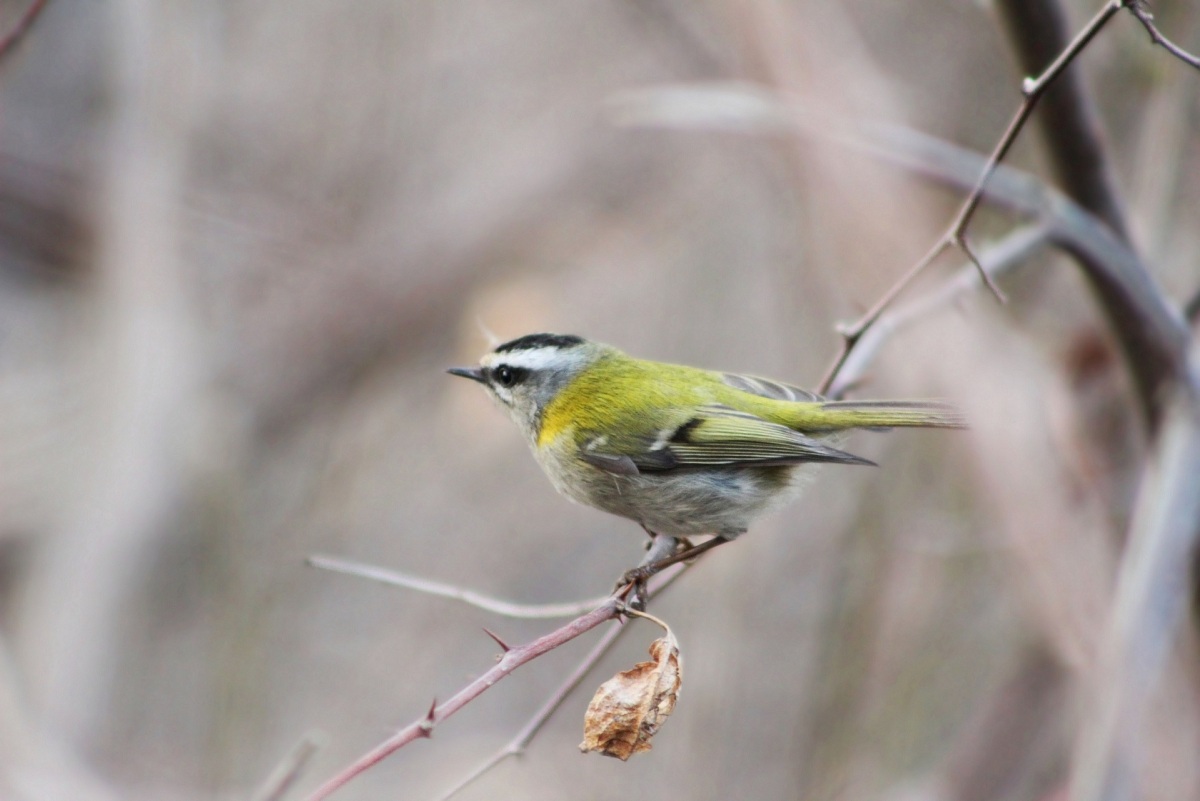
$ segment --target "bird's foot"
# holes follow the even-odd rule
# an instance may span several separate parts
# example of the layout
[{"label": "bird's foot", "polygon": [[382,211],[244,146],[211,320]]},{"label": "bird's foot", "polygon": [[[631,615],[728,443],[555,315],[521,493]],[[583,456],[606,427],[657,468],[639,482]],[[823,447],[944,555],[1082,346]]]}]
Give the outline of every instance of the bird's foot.
[{"label": "bird's foot", "polygon": [[638,566],[625,572],[614,587],[614,593],[624,590],[627,604],[637,611],[644,611],[648,599],[646,581],[666,566],[663,562],[678,553],[691,547],[691,543],[686,539],[656,534],[646,529],[650,537],[646,545],[646,553]]}]

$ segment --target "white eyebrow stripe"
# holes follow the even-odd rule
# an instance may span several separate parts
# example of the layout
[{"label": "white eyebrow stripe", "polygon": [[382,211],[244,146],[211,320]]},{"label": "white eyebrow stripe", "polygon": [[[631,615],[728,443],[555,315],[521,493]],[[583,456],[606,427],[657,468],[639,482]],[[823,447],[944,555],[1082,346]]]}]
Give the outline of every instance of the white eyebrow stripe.
[{"label": "white eyebrow stripe", "polygon": [[487,368],[501,364],[532,370],[545,369],[551,367],[570,367],[583,361],[584,353],[573,352],[569,349],[543,347],[541,348],[486,354],[481,361],[481,365]]}]

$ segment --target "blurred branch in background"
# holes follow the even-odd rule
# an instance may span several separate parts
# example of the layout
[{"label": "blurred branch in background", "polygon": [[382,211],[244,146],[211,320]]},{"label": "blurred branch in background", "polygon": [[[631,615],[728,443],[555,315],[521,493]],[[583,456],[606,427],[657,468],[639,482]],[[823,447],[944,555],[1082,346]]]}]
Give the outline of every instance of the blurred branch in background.
[{"label": "blurred branch in background", "polygon": [[1086,690],[1089,699],[1077,738],[1077,751],[1070,784],[1073,801],[1128,801],[1149,796],[1147,788],[1169,791],[1179,767],[1148,767],[1146,741],[1152,739],[1149,723],[1153,704],[1167,713],[1166,736],[1195,744],[1197,704],[1163,700],[1164,678],[1172,652],[1186,651],[1188,663],[1195,660],[1195,647],[1181,649],[1178,644],[1194,590],[1196,560],[1200,550],[1200,492],[1196,491],[1200,468],[1200,352],[1193,353],[1193,370],[1183,378],[1166,407],[1166,417],[1146,467],[1125,554],[1119,571],[1114,602],[1096,672]]},{"label": "blurred branch in background", "polygon": [[999,300],[1004,298],[991,282],[968,243],[967,229],[982,199],[987,182],[1013,145],[1043,95],[1121,7],[1121,0],[1110,0],[1071,41],[1062,43],[1055,49],[1053,61],[1033,78],[1027,78],[1022,85],[1022,101],[1003,134],[998,139],[967,196],[962,203],[948,228],[921,259],[907,271],[883,297],[856,321],[840,329],[843,340],[839,353],[820,385],[822,392],[830,386],[838,369],[865,332],[908,286],[943,253],[952,248],[963,251],[979,271],[985,282]]},{"label": "blurred branch in background", "polygon": [[5,32],[0,38],[0,64],[29,31],[41,12],[48,0],[31,0],[27,8],[14,25]]},{"label": "blurred branch in background", "polygon": [[980,290],[982,286],[979,269],[983,269],[993,282],[1026,263],[1050,241],[1048,227],[1039,222],[1015,230],[996,242],[988,243],[979,250],[978,266],[969,263],[959,268],[956,275],[935,290],[903,304],[897,304],[883,312],[863,335],[842,363],[829,387],[829,395],[836,398],[841,397],[864,379],[871,361],[894,334],[927,316],[937,309],[950,305]]},{"label": "blurred branch in background", "polygon": [[[311,0],[101,5],[5,0],[0,31],[33,30],[0,60],[0,621],[11,655],[0,676],[0,795],[20,801],[244,797],[314,722],[336,733],[305,771],[329,776],[404,715],[462,687],[486,662],[480,609],[304,570],[304,554],[335,551],[504,599],[597,594],[635,547],[616,524],[556,499],[523,448],[478,402],[439,380],[443,366],[475,350],[479,320],[502,335],[567,328],[666,359],[801,378],[821,370],[835,319],[861,313],[940,234],[959,201],[930,183],[972,191],[1016,99],[1007,48],[1034,74],[1065,47],[1072,24],[1102,3],[1001,2],[1006,38],[977,4],[897,4],[888,0],[689,3],[665,0],[555,6],[524,0],[360,1],[352,10]],[[1176,307],[1200,308],[1195,51],[1196,4],[1163,4],[1153,30],[1144,6],[1126,6],[1144,26],[1111,24],[1037,104],[1043,137],[1023,137],[987,182],[972,230],[984,269],[1004,269],[1005,308],[971,296],[981,286],[969,263],[941,285],[930,275],[862,337],[839,382],[948,397],[966,408],[974,431],[954,443],[863,442],[885,468],[865,475],[824,474],[811,496],[696,572],[656,606],[692,648],[688,694],[648,761],[578,759],[574,714],[547,719],[578,675],[628,655],[538,658],[427,747],[362,775],[337,797],[434,796],[454,777],[525,751],[522,769],[503,772],[503,795],[537,800],[593,791],[701,799],[740,797],[1020,801],[1133,787],[1151,801],[1197,797],[1194,633],[1180,625],[1185,542],[1158,526],[1194,468],[1170,387],[1184,375],[1190,336]],[[604,99],[620,120],[681,127],[704,135],[673,137],[603,125]],[[1166,410],[1132,525],[1129,519],[1154,409]],[[258,793],[276,799],[296,785],[291,761]],[[509,621],[512,639],[528,643],[545,624]],[[548,737],[531,749],[526,735],[546,723]],[[1064,250],[1082,271],[1053,269]]]},{"label": "blurred branch in background", "polygon": [[96,226],[86,210],[93,200],[80,181],[57,171],[20,161],[10,156],[0,155],[0,238],[5,243],[6,257],[2,269],[18,278],[25,278],[49,287],[81,278],[87,274],[96,243]]},{"label": "blurred branch in background", "polygon": [[[114,97],[103,180],[105,203],[98,211],[95,318],[89,319],[99,377],[88,389],[91,447],[79,504],[62,517],[62,529],[45,539],[23,599],[24,625],[20,631],[21,648],[30,670],[29,688],[36,708],[69,744],[86,742],[104,728],[108,695],[119,669],[120,653],[111,647],[111,638],[129,614],[133,588],[149,568],[174,507],[191,485],[183,452],[202,359],[197,351],[178,228],[192,115],[199,100],[198,76],[179,41],[191,23],[187,10],[155,11],[152,4],[126,0],[109,10],[121,40],[112,81]],[[89,601],[83,604],[63,603],[63,587]]]},{"label": "blurred branch in background", "polygon": [[1196,56],[1179,46],[1162,34],[1155,23],[1148,0],[1132,0],[1125,5],[1144,27],[1150,36],[1153,43],[1164,48],[1171,54],[1185,63],[1200,70],[1200,57]]},{"label": "blurred branch in background", "polygon": [[55,738],[29,708],[23,693],[23,678],[19,675],[7,642],[0,638],[0,781],[5,789],[19,794],[19,798],[56,800],[75,799],[82,801],[120,801],[121,796],[87,766],[75,751]]},{"label": "blurred branch in background", "polygon": [[[1102,127],[1094,101],[1084,82],[1082,70],[1076,65],[1066,66],[1053,85],[1048,88],[1036,123],[1050,155],[1051,170],[1065,193],[1109,227],[1115,236],[1128,244],[1129,238],[1124,210],[1118,196],[1112,164],[1100,135]],[[1000,0],[995,7],[1006,26],[1008,43],[1016,51],[1021,69],[1027,75],[1037,75],[1048,68],[1070,43],[1071,31],[1066,10],[1058,0]],[[1123,2],[1108,2],[1103,9],[1111,15],[1120,10]]]},{"label": "blurred branch in background", "polygon": [[283,801],[286,797],[322,744],[323,737],[313,734],[306,734],[296,744],[253,796],[251,801]]},{"label": "blurred branch in background", "polygon": [[[1088,212],[1032,176],[987,160],[964,148],[894,125],[841,122],[810,114],[787,97],[753,86],[692,86],[641,90],[615,98],[612,105],[618,122],[625,125],[658,126],[697,131],[717,129],[757,134],[799,133],[863,151],[934,180],[981,193],[978,198],[1045,225],[1049,239],[1075,257],[1096,292],[1109,300],[1110,320],[1120,338],[1129,367],[1137,378],[1145,416],[1152,420],[1164,386],[1171,383],[1186,363],[1187,329],[1137,255]],[[877,318],[919,270],[911,270],[860,322]],[[948,238],[957,229],[957,222],[928,253],[949,247]],[[831,369],[836,371],[854,348],[846,347]],[[959,218],[972,202],[973,193],[960,208]],[[916,265],[923,270],[930,261],[929,254]],[[988,174],[987,182],[981,185],[979,175]]]}]

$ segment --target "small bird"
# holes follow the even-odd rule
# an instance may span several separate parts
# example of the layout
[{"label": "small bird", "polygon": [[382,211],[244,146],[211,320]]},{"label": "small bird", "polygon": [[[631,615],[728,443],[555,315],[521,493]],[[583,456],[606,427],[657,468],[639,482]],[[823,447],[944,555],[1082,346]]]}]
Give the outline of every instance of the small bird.
[{"label": "small bird", "polygon": [[[887,429],[895,426],[965,428],[963,417],[947,404],[931,401],[832,401],[808,391],[766,379],[634,358],[611,346],[568,334],[529,334],[500,345],[482,358],[480,367],[448,369],[449,373],[479,382],[508,413],[528,440],[534,455],[556,489],[570,499],[638,522],[653,538],[647,559],[623,579],[639,586],[656,571],[740,536],[756,517],[796,496],[815,463],[870,465],[874,462],[835,448],[850,429]],[[705,533],[714,537],[693,547],[685,538]]]}]

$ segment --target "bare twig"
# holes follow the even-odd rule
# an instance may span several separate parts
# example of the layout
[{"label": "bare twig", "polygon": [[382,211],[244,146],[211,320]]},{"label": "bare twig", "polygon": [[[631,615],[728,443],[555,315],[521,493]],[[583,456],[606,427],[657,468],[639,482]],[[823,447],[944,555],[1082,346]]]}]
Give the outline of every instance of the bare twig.
[{"label": "bare twig", "polygon": [[0,39],[0,60],[6,57],[31,28],[45,6],[49,0],[33,0],[11,30]]},{"label": "bare twig", "polygon": [[[1154,421],[1167,388],[1185,369],[1188,331],[1178,311],[1169,305],[1151,274],[1135,253],[1109,227],[1068,198],[1032,176],[1003,165],[995,166],[982,195],[989,203],[1044,225],[1051,241],[1074,257],[1104,308],[1135,382],[1145,419]],[[958,188],[976,187],[985,160],[972,151],[900,126],[855,124],[809,112],[792,97],[745,83],[658,87],[617,96],[610,105],[619,124],[676,128],[686,130],[720,130],[759,135],[805,135],[832,141]],[[949,246],[941,242],[937,254]]]},{"label": "bare twig", "polygon": [[[958,247],[969,254],[966,238],[966,229],[983,198],[985,185],[1009,150],[1047,88],[1122,6],[1121,0],[1109,0],[1053,62],[1036,78],[1025,80],[1022,86],[1023,101],[989,156],[974,186],[948,228],[922,259],[905,273],[868,311],[852,324],[838,327],[842,342],[838,353],[818,386],[818,392],[826,392],[852,350],[865,332],[911,283],[921,273],[949,247]],[[1003,298],[983,273],[985,282],[999,298]]]},{"label": "bare twig", "polygon": [[1017,229],[1000,240],[984,249],[980,255],[980,267],[964,265],[953,280],[948,281],[935,291],[905,305],[893,307],[883,314],[863,337],[838,373],[828,392],[829,397],[838,398],[862,379],[868,365],[886,341],[899,331],[917,320],[924,318],[936,309],[949,305],[959,298],[978,289],[980,285],[980,276],[977,270],[981,269],[994,279],[1025,261],[1049,241],[1049,230],[1039,223]]},{"label": "bare twig", "polygon": [[252,797],[253,801],[281,801],[294,784],[311,759],[321,747],[321,738],[313,733],[308,733],[294,746],[259,789]]},{"label": "bare twig", "polygon": [[[1104,308],[1134,380],[1145,419],[1154,422],[1173,382],[1187,371],[1188,330],[1178,310],[1170,306],[1155,279],[1136,254],[1104,224],[1074,202],[1033,177],[1003,165],[996,170],[985,193],[990,203],[1045,224],[1051,241],[1074,257]],[[969,184],[980,160],[976,154],[934,138],[894,126],[877,126],[862,130],[862,137],[850,144],[929,177],[960,187]]]},{"label": "bare twig", "polygon": [[1168,407],[1154,453],[1145,473],[1131,528],[1128,550],[1118,577],[1114,607],[1100,669],[1100,682],[1095,688],[1094,718],[1084,721],[1071,784],[1074,801],[1118,801],[1142,797],[1135,778],[1141,727],[1150,701],[1159,683],[1188,604],[1193,561],[1200,545],[1200,495],[1196,491],[1196,477],[1200,475],[1200,362],[1181,378],[1174,400]]},{"label": "bare twig", "polygon": [[[1105,139],[1101,134],[1103,124],[1081,68],[1073,66],[1064,70],[1039,103],[1037,123],[1048,158],[1048,165],[1063,192],[1106,224],[1123,241],[1130,241],[1127,218]],[[999,0],[993,7],[1007,29],[1007,39],[1018,60],[1023,75],[1035,75],[1041,72],[1065,50],[1072,35],[1071,22],[1063,0]]]},{"label": "bare twig", "polygon": [[1143,0],[1133,0],[1126,3],[1126,7],[1138,20],[1148,32],[1153,43],[1162,47],[1177,58],[1196,69],[1200,69],[1200,59],[1172,42],[1159,31],[1153,20],[1153,15],[1149,8],[1149,4]]},{"label": "bare twig", "polygon": [[410,575],[401,572],[321,554],[313,554],[306,559],[306,563],[317,568],[368,579],[393,586],[460,601],[469,605],[503,616],[522,619],[538,619],[574,617],[594,609],[605,601],[606,597],[552,604],[520,604],[496,598],[453,585]]},{"label": "bare twig", "polygon": [[[507,648],[494,666],[473,680],[442,705],[434,702],[426,713],[375,747],[328,780],[307,797],[307,801],[322,801],[354,778],[403,747],[417,740],[431,737],[435,727],[521,666],[595,628],[606,621],[619,618],[624,609],[624,594],[631,588],[627,587],[608,597],[597,608],[557,629],[526,644]],[[652,596],[660,592],[687,568],[665,571],[651,580],[647,593]],[[543,708],[547,719],[575,685],[559,690]],[[603,655],[594,650],[576,671],[585,673]],[[535,718],[532,727],[534,733],[546,721]]]}]

